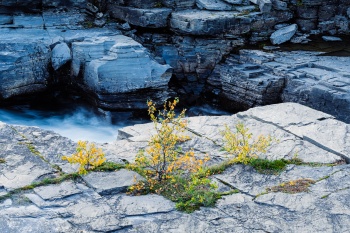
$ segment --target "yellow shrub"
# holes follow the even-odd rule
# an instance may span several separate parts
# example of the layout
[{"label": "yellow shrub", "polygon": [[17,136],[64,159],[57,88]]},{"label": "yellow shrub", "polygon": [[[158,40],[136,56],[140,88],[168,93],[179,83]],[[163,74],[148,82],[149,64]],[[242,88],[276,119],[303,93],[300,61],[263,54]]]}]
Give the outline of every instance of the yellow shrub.
[{"label": "yellow shrub", "polygon": [[180,100],[176,99],[175,100],[167,103],[165,102],[162,111],[157,111],[155,105],[152,101],[148,101],[148,112],[152,121],[153,121],[156,134],[151,137],[148,147],[145,151],[140,151],[137,156],[135,162],[136,167],[147,170],[145,175],[150,178],[160,181],[171,178],[175,175],[182,175],[185,173],[192,173],[197,172],[208,159],[209,158],[201,159],[196,158],[193,151],[182,152],[177,143],[190,139],[189,137],[183,134],[187,125],[187,121],[183,119],[185,113],[184,109],[177,117],[174,108]]},{"label": "yellow shrub", "polygon": [[75,153],[69,157],[67,156],[63,156],[62,159],[67,161],[72,164],[76,163],[80,164],[79,170],[79,174],[87,174],[88,171],[103,164],[106,161],[105,156],[101,148],[95,148],[95,144],[91,143],[89,144],[85,141],[78,141],[77,147],[76,149],[76,153]]},{"label": "yellow shrub", "polygon": [[272,140],[270,135],[266,137],[261,135],[255,140],[252,139],[252,135],[249,131],[249,129],[244,126],[243,123],[240,122],[235,125],[236,131],[232,132],[230,128],[226,125],[224,130],[222,132],[224,143],[223,149],[233,156],[232,162],[237,163],[241,163],[245,164],[249,163],[252,158],[257,158],[259,153],[266,153],[267,148],[270,146]]}]

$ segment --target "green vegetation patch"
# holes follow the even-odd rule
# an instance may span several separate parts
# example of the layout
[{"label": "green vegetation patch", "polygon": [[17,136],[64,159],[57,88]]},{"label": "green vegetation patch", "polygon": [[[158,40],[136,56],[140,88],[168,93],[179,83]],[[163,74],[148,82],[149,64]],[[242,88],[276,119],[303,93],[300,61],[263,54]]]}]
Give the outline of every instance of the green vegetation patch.
[{"label": "green vegetation patch", "polygon": [[289,161],[283,159],[277,160],[258,159],[260,158],[256,159],[251,159],[248,164],[254,168],[257,172],[265,174],[277,174],[283,171],[289,163]]},{"label": "green vegetation patch", "polygon": [[119,170],[123,168],[126,168],[126,165],[112,162],[107,162],[109,161],[105,162],[101,165],[93,169],[93,171],[97,171],[106,172],[115,171]]},{"label": "green vegetation patch", "polygon": [[73,173],[69,174],[64,174],[58,177],[54,178],[46,178],[39,182],[33,182],[32,184],[19,188],[12,190],[8,193],[6,195],[0,196],[0,202],[6,199],[11,197],[12,195],[17,194],[23,191],[31,190],[35,188],[40,186],[44,186],[52,184],[58,184],[63,182],[67,180],[74,180],[80,177],[78,173]]}]

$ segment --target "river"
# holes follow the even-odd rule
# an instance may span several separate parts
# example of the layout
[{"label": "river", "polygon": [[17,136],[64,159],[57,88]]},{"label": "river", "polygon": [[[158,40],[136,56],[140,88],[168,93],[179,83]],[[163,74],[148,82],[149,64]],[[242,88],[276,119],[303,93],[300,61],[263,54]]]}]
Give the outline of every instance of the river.
[{"label": "river", "polygon": [[[127,126],[149,122],[148,117],[135,117],[132,112],[105,111],[93,107],[80,100],[74,101],[67,99],[57,101],[41,102],[35,101],[3,107],[0,107],[0,121],[10,124],[32,126],[36,126],[44,129],[51,130],[74,141],[83,140],[93,141],[100,143],[111,142],[117,139],[118,129]],[[202,105],[189,108],[187,115],[193,116],[204,115],[224,115],[229,113],[218,109],[208,105]]]}]

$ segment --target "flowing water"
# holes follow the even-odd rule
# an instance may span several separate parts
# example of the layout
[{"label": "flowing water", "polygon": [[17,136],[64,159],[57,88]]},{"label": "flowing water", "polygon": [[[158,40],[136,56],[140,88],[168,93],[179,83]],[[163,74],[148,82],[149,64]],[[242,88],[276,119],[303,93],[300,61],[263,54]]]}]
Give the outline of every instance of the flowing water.
[{"label": "flowing water", "polygon": [[[145,117],[134,117],[132,112],[125,112],[105,111],[94,108],[81,101],[69,101],[65,100],[60,102],[38,103],[34,103],[19,104],[6,107],[0,107],[0,121],[10,124],[32,126],[36,126],[44,129],[51,130],[74,141],[85,140],[102,143],[111,142],[117,139],[118,129],[123,127],[141,123],[145,123],[150,121]],[[208,105],[204,105],[190,108],[187,112],[186,116],[211,115],[224,115],[229,113],[214,108]]]}]

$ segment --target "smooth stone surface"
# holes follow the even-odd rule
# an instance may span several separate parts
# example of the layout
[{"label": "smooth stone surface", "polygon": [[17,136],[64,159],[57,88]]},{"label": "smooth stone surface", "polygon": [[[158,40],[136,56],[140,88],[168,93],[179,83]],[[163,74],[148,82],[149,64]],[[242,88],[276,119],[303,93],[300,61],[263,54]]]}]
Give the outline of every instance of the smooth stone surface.
[{"label": "smooth stone surface", "polygon": [[270,36],[270,40],[272,44],[276,45],[281,44],[290,40],[296,32],[297,30],[297,26],[296,24],[292,24],[292,25],[282,28],[276,31]]},{"label": "smooth stone surface", "polygon": [[342,39],[338,37],[330,36],[322,36],[322,39],[325,41],[342,41]]},{"label": "smooth stone surface", "polygon": [[53,48],[52,53],[51,59],[52,67],[55,69],[53,70],[57,70],[64,65],[69,61],[72,59],[71,51],[69,47],[68,47],[66,43],[62,43],[58,44]]},{"label": "smooth stone surface", "polygon": [[236,14],[232,12],[220,11],[209,11],[201,10],[203,11],[195,10],[186,10],[172,13],[170,20],[170,26],[172,30],[183,33],[187,34],[196,35],[213,35],[227,31],[233,28],[233,25],[237,24],[239,20]]},{"label": "smooth stone surface", "polygon": [[47,200],[61,199],[71,195],[81,193],[81,189],[80,191],[73,182],[67,181],[69,182],[64,182],[58,185],[45,186],[34,188],[34,192],[38,194],[42,199]]},{"label": "smooth stone surface", "polygon": [[119,201],[117,208],[119,212],[128,216],[136,216],[152,214],[161,213],[167,213],[175,210],[175,206],[173,202],[164,198],[164,197],[153,194],[152,195],[140,196],[123,196]]},{"label": "smooth stone surface", "polygon": [[[172,74],[172,68],[168,65],[161,65],[153,59],[142,45],[130,38],[120,35],[115,36],[107,36],[89,39],[79,42],[72,43],[72,51],[73,55],[72,66],[73,75],[76,77],[83,73],[83,83],[85,91],[89,91],[94,94],[99,106],[111,109],[127,109],[131,108],[138,109],[142,109],[147,107],[144,103],[144,98],[148,98],[152,99],[157,103],[161,103],[169,97],[168,84]],[[139,92],[145,93],[140,96]]]},{"label": "smooth stone surface", "polygon": [[83,176],[84,181],[91,187],[95,189],[99,194],[103,195],[107,195],[114,194],[125,191],[130,186],[135,184],[140,181],[145,179],[137,173],[129,170],[122,169],[115,172],[92,172],[87,175]]}]

